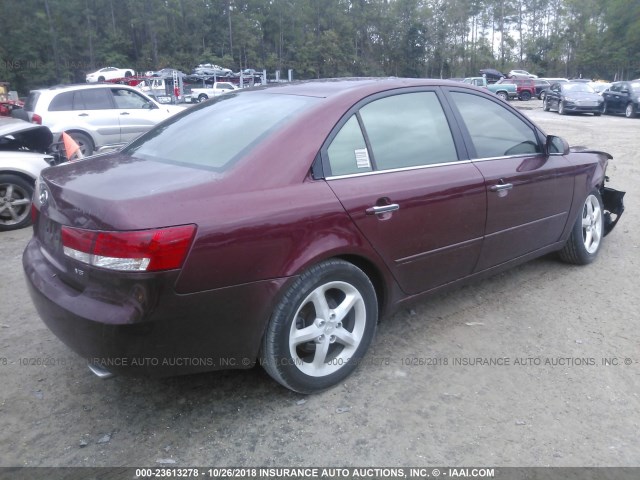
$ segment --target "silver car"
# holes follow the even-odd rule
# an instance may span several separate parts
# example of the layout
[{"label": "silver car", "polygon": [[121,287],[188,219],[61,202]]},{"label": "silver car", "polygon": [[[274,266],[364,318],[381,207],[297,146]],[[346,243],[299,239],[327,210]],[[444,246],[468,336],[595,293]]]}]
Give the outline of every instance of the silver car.
[{"label": "silver car", "polygon": [[117,84],[86,84],[84,85],[67,85],[31,91],[24,107],[23,119],[49,127],[54,136],[54,141],[58,144],[61,133],[66,132],[78,143],[84,156],[90,155],[104,147],[108,149],[128,143],[161,121],[184,109],[174,105],[161,105],[135,88]]},{"label": "silver car", "polygon": [[0,117],[0,231],[15,230],[31,224],[31,203],[35,182],[42,170],[54,164],[54,157],[46,152],[52,142],[52,135],[48,127],[36,125],[17,119]]}]

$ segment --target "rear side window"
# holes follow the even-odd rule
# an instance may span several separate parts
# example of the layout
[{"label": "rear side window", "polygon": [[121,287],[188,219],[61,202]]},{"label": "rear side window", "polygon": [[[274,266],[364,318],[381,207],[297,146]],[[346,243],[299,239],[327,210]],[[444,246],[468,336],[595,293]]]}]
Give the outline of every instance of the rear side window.
[{"label": "rear side window", "polygon": [[100,110],[113,108],[110,96],[111,94],[108,89],[101,88],[99,89],[95,89],[79,90],[75,92],[74,103],[74,110]]},{"label": "rear side window", "polygon": [[74,92],[72,91],[70,92],[66,92],[60,93],[54,97],[49,106],[48,111],[69,111],[73,110]]},{"label": "rear side window", "polygon": [[310,97],[253,92],[237,92],[219,96],[211,103],[207,102],[169,119],[140,137],[122,151],[123,154],[151,160],[203,168],[221,172],[227,169],[270,133],[291,120],[319,100]]},{"label": "rear side window", "polygon": [[455,144],[445,115],[439,100],[435,92],[414,92],[394,95],[375,100],[365,105],[343,125],[327,149],[327,155],[332,176],[367,172],[373,170],[388,170],[452,162],[458,160]]},{"label": "rear side window", "polygon": [[360,128],[356,114],[351,117],[338,133],[332,142],[327,151],[331,167],[331,171],[333,176],[352,174],[371,171],[372,167],[364,137]]},{"label": "rear side window", "polygon": [[487,158],[540,153],[542,149],[532,128],[521,119],[501,105],[491,100],[478,95],[458,92],[452,92],[451,95],[463,119],[476,151],[476,158]]},{"label": "rear side window", "polygon": [[434,92],[417,92],[388,97],[369,103],[359,111],[370,142],[377,169],[384,170],[457,161],[457,154],[448,123],[437,96]]}]

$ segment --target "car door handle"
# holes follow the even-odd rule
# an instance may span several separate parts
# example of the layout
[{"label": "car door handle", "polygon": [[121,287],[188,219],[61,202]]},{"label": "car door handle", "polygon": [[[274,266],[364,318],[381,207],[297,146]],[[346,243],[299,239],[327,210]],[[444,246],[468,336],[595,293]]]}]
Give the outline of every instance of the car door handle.
[{"label": "car door handle", "polygon": [[82,113],[77,116],[83,117],[86,117],[90,115],[86,113]]},{"label": "car door handle", "polygon": [[387,205],[377,206],[377,205],[369,208],[365,211],[367,215],[377,215],[391,212],[399,210],[400,206],[397,204],[389,204]]},{"label": "car door handle", "polygon": [[501,184],[493,185],[489,188],[491,192],[496,192],[505,190],[509,190],[513,188],[513,184],[509,183],[505,183]]},{"label": "car door handle", "polygon": [[127,112],[121,112],[120,115],[128,115],[131,113]]}]

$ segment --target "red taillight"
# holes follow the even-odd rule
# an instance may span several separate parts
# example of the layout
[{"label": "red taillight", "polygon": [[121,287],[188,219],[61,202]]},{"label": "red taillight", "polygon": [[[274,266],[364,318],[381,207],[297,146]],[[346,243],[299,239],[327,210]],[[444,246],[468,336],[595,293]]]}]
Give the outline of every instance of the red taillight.
[{"label": "red taillight", "polygon": [[152,230],[117,232],[107,232],[86,230],[69,227],[62,227],[61,235],[64,254],[79,261],[102,268],[126,271],[156,271],[180,268],[193,239],[196,229],[195,225],[185,225]]},{"label": "red taillight", "polygon": [[33,113],[35,114],[32,114],[31,122],[40,125],[42,125],[42,118],[40,115]]},{"label": "red taillight", "polygon": [[39,212],[34,203],[32,202],[30,211],[32,223],[34,225],[37,223]]}]

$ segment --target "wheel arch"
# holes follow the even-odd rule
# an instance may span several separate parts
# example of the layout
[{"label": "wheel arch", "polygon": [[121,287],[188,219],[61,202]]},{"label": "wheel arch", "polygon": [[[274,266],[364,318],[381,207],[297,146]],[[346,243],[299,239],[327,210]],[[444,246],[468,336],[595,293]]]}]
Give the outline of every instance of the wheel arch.
[{"label": "wheel arch", "polygon": [[60,134],[56,142],[59,143],[63,142],[62,137],[62,133],[70,134],[75,133],[86,135],[90,138],[92,142],[94,147],[94,151],[98,149],[101,145],[96,141],[96,139],[92,133],[88,131],[78,127],[72,127],[64,130]]},{"label": "wheel arch", "polygon": [[362,256],[349,254],[335,256],[334,258],[343,260],[354,265],[364,272],[371,282],[376,293],[379,312],[384,312],[388,304],[388,289],[383,274],[373,262]]},{"label": "wheel arch", "polygon": [[35,183],[36,179],[31,175],[25,172],[17,170],[5,169],[0,169],[0,175],[13,175],[21,178],[28,182],[35,187]]}]

